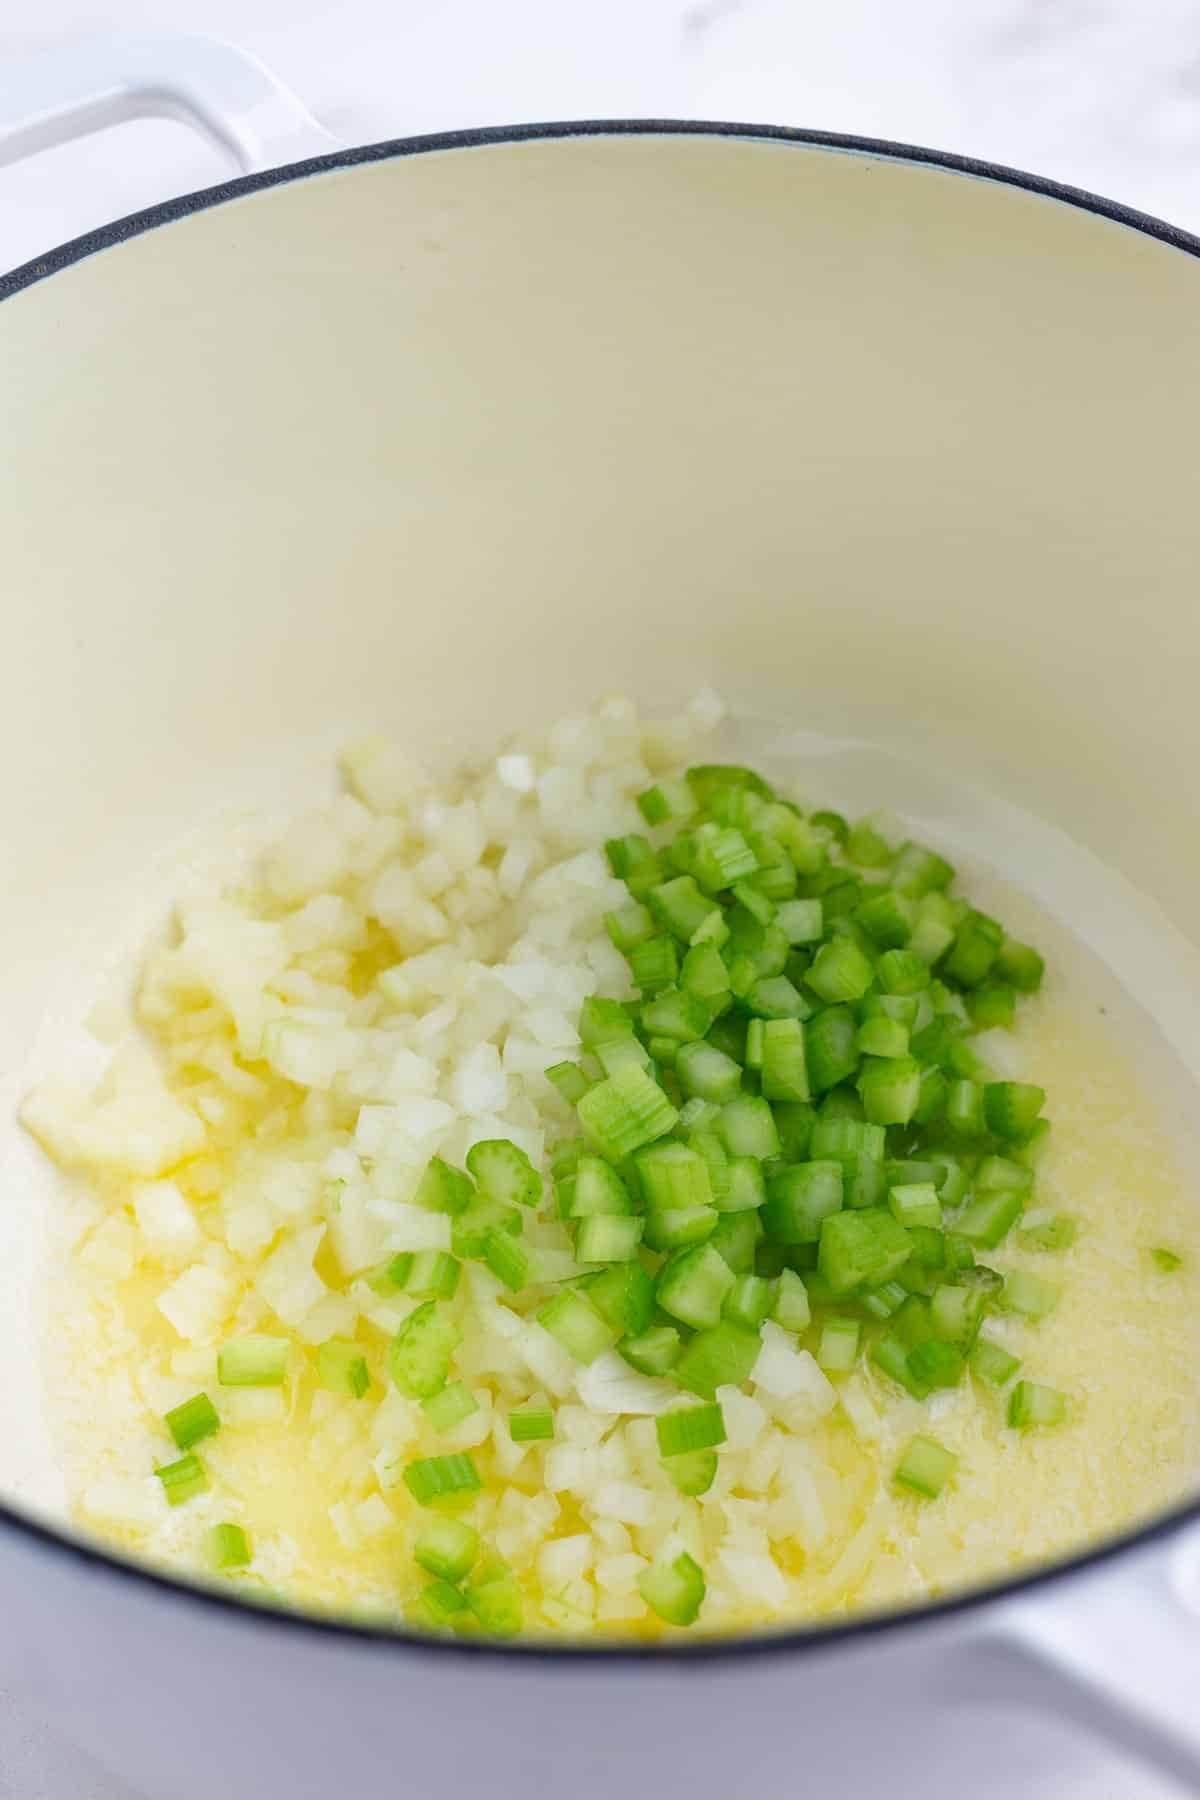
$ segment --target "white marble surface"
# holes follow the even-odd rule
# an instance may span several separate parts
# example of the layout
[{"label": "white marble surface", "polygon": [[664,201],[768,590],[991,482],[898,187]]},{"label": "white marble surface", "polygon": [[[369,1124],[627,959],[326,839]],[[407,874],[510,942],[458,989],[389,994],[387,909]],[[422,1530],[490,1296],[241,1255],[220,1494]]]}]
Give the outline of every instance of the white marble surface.
[{"label": "white marble surface", "polygon": [[[72,33],[138,29],[207,31],[250,47],[301,94],[327,128],[349,143],[466,125],[599,116],[694,116],[815,126],[933,145],[1023,167],[1096,190],[1200,231],[1200,9],[1195,0],[776,0],[321,0],[299,7],[294,0],[38,0],[11,0],[0,15],[0,80],[22,54]],[[0,172],[0,267],[8,267],[110,217],[216,180],[226,172],[218,156],[177,126],[143,122]],[[0,1695],[0,1800],[140,1800],[69,1748],[59,1729],[32,1721]],[[1164,1800],[1165,1786],[1097,1758],[1080,1761],[1078,1782],[1055,1800]]]}]

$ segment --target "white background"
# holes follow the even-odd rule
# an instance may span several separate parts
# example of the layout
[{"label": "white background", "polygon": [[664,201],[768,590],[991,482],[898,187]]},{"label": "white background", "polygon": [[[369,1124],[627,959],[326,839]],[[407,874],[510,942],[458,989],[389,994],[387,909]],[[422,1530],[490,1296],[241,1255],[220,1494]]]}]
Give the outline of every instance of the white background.
[{"label": "white background", "polygon": [[[111,30],[198,30],[239,41],[294,87],[329,131],[350,143],[477,124],[607,116],[689,116],[821,127],[930,145],[1026,168],[1112,196],[1200,232],[1200,0],[329,0],[301,7],[274,0],[131,0],[118,6],[62,0],[5,0],[0,10],[0,84],[19,86],[19,58],[59,38]],[[222,178],[229,171],[213,152],[179,126],[143,122],[0,172],[0,268],[8,268],[103,220]],[[68,1749],[55,1732],[24,1718],[0,1696],[0,1800],[139,1800]],[[1168,1791],[1120,1767],[1099,1764],[1061,1800],[1149,1800]]]}]

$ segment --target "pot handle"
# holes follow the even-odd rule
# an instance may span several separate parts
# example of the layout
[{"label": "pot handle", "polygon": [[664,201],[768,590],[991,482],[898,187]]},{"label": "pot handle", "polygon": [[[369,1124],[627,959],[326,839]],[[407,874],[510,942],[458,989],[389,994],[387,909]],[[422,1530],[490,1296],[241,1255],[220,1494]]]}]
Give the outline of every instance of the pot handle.
[{"label": "pot handle", "polygon": [[0,69],[0,166],[135,117],[167,117],[185,123],[208,138],[246,173],[332,152],[339,147],[294,95],[251,55],[221,40],[197,35],[131,35],[116,33],[63,43]]},{"label": "pot handle", "polygon": [[1182,1782],[1192,1793],[1200,1791],[1200,1535],[1196,1529],[1109,1555],[1072,1577],[1067,1575],[1044,1590],[1009,1601],[998,1614],[990,1648],[1006,1666],[997,1672],[1003,1687],[1039,1709],[1052,1711]]}]

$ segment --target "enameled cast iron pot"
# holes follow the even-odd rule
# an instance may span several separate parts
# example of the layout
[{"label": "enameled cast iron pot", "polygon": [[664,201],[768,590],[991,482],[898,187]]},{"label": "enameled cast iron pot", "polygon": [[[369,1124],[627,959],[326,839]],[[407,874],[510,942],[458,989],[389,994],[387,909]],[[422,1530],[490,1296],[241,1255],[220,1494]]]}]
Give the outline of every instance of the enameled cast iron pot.
[{"label": "enameled cast iron pot", "polygon": [[[629,122],[503,128],[339,151],[256,64],[208,42],[106,42],[26,70],[0,97],[9,155],[132,111],[180,111],[259,171],[92,234],[0,280],[4,656],[0,669],[4,868],[0,895],[0,1112],[7,1121],[46,1041],[46,1010],[81,996],[96,955],[125,930],[160,846],[276,769],[313,769],[295,750],[378,725],[416,744],[483,746],[517,723],[620,689],[655,705],[716,681],[735,708],[842,736],[859,733],[963,777],[1067,832],[1141,890],[1107,925],[1110,943],[1139,945],[1144,990],[1184,1063],[1200,1071],[1194,1006],[1200,835],[1193,827],[1200,740],[1196,417],[1200,416],[1200,243],[1121,207],[1029,177],[918,149],[758,126]],[[242,1608],[84,1546],[51,1519],[56,1483],[32,1366],[47,1173],[5,1124],[0,1313],[6,1377],[0,1408],[0,1675],[155,1798],[674,1792],[715,1800],[750,1792],[1062,1794],[1094,1727],[1200,1790],[1199,1653],[1187,1592],[1200,1542],[1197,1505],[1053,1570],[896,1616],[686,1650],[549,1650],[436,1644]]]}]

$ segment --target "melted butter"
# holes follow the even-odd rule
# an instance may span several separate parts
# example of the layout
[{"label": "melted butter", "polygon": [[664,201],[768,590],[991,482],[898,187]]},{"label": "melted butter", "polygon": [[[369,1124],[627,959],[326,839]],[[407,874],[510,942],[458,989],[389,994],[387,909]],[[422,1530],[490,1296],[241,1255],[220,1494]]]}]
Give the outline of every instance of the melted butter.
[{"label": "melted butter", "polygon": [[[1004,1398],[971,1384],[919,1407],[867,1370],[863,1379],[877,1411],[877,1437],[862,1437],[839,1407],[805,1436],[812,1474],[832,1530],[823,1545],[808,1552],[793,1542],[779,1555],[788,1579],[787,1619],[819,1618],[852,1609],[899,1605],[994,1578],[1119,1530],[1184,1497],[1200,1460],[1200,1247],[1191,1182],[1154,1089],[1090,1003],[1054,989],[1023,1009],[1022,1074],[1046,1087],[1055,1131],[1038,1175],[1036,1204],[1075,1213],[1081,1232],[1069,1253],[1055,1255],[1012,1248],[996,1259],[1063,1282],[1062,1302],[1049,1318],[1033,1326],[995,1317],[986,1329],[1023,1358],[1022,1373],[1070,1395],[1070,1421],[1056,1430],[1019,1434],[1004,1426]],[[130,1553],[199,1569],[201,1534],[219,1517],[244,1520],[255,1543],[255,1569],[240,1581],[312,1607],[393,1613],[412,1585],[411,1541],[423,1520],[402,1486],[387,1490],[387,1513],[361,1524],[355,1511],[376,1489],[367,1430],[369,1408],[317,1395],[311,1374],[299,1381],[281,1420],[228,1424],[200,1449],[212,1473],[213,1494],[173,1511],[151,1507],[145,1519],[112,1520],[87,1502],[122,1463],[121,1446],[153,1441],[160,1462],[175,1454],[155,1424],[141,1372],[162,1368],[179,1346],[153,1303],[165,1280],[161,1270],[140,1267],[116,1286],[73,1269],[59,1314],[58,1350],[71,1364],[72,1404],[63,1431],[78,1522]],[[956,1478],[935,1503],[897,1493],[889,1478],[905,1442],[918,1429],[936,1436],[961,1458]],[[1171,1275],[1157,1270],[1150,1251],[1161,1244],[1181,1252],[1185,1264]],[[405,1457],[445,1448],[427,1428]],[[381,1339],[372,1359],[375,1382],[383,1380]],[[581,1528],[563,1516],[555,1535]],[[486,1481],[487,1449],[474,1452]],[[760,1610],[737,1623],[765,1623]]]}]

